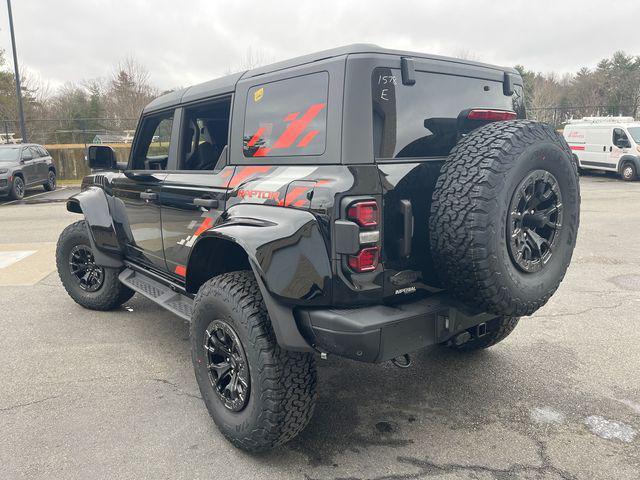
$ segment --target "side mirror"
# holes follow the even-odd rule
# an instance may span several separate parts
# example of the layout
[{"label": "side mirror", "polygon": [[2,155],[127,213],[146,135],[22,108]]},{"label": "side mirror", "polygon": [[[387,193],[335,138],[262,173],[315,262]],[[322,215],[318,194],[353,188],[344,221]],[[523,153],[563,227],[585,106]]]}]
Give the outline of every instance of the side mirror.
[{"label": "side mirror", "polygon": [[628,140],[627,139],[619,138],[616,142],[616,146],[621,149],[626,148],[630,148],[630,145]]},{"label": "side mirror", "polygon": [[93,170],[113,170],[117,169],[117,158],[115,150],[112,147],[103,145],[90,145],[87,149],[87,160],[89,167]]}]

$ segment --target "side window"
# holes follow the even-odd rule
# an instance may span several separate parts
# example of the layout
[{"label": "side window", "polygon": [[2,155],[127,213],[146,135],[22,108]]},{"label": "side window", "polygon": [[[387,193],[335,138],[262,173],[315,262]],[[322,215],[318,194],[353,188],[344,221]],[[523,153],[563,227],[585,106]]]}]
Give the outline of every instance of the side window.
[{"label": "side window", "polygon": [[613,131],[613,143],[615,146],[622,145],[630,146],[630,143],[626,134],[623,130],[619,128],[615,128]]},{"label": "side window", "polygon": [[35,158],[39,158],[43,156],[37,147],[29,147],[31,151],[32,156],[35,160]]},{"label": "side window", "polygon": [[30,149],[31,148],[25,148],[22,150],[21,159],[24,160],[30,160],[33,158],[33,154]]},{"label": "side window", "polygon": [[133,163],[132,168],[136,170],[165,170],[167,167],[173,122],[173,111],[165,113],[146,117],[142,119],[142,123],[132,157]]},{"label": "side window", "polygon": [[229,123],[231,104],[231,97],[186,109],[181,132],[182,138],[178,169],[195,171],[214,170],[227,143],[229,131]]},{"label": "side window", "polygon": [[40,154],[40,156],[45,157],[49,156],[49,154],[44,147],[39,146],[37,147],[36,147]]},{"label": "side window", "polygon": [[248,93],[245,116],[243,147],[245,157],[270,157],[316,155],[321,155],[325,152],[326,136],[327,107],[329,76],[327,72],[320,72],[252,87]]}]

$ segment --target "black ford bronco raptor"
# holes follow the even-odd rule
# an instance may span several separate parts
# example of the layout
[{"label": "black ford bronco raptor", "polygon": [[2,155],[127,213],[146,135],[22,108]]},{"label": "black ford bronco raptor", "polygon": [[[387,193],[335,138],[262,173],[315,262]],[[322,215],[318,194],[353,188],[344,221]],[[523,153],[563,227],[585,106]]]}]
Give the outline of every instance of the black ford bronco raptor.
[{"label": "black ford bronco raptor", "polygon": [[67,202],[67,209],[85,217],[64,229],[57,246],[57,268],[68,294],[83,307],[99,310],[116,309],[138,292],[190,322],[192,357],[196,378],[206,406],[221,432],[238,447],[252,451],[265,450],[290,440],[310,422],[316,398],[316,355],[333,354],[364,362],[392,361],[403,367],[409,360],[408,353],[436,343],[462,351],[486,348],[504,339],[515,327],[520,316],[530,315],[546,303],[557,289],[570,262],[578,231],[580,198],[577,172],[566,142],[551,126],[525,119],[522,80],[517,71],[469,61],[355,44],[243,72],[163,95],[143,110],[128,161],[121,163],[109,146],[89,146],[86,157],[94,172],[83,180],[82,191]]}]

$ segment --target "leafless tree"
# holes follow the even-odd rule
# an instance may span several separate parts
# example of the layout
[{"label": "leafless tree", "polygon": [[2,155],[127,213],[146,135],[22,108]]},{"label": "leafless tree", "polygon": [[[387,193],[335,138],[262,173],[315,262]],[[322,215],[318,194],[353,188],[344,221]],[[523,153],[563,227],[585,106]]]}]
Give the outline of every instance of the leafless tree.
[{"label": "leafless tree", "polygon": [[236,64],[226,69],[226,74],[248,70],[265,65],[274,61],[273,57],[260,48],[255,49],[250,45],[245,51]]},{"label": "leafless tree", "polygon": [[128,57],[119,63],[114,71],[108,84],[106,95],[107,103],[106,107],[109,115],[115,118],[122,119],[126,124],[130,120],[138,118],[142,110],[151,100],[157,96],[159,92],[155,87],[151,85],[149,72],[143,65],[139,63],[132,57]]}]

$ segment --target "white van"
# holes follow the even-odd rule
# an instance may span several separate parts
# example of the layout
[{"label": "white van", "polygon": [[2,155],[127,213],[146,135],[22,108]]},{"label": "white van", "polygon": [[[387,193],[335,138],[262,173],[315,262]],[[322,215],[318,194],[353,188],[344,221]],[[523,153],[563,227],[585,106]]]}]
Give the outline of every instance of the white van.
[{"label": "white van", "polygon": [[570,120],[564,129],[564,136],[577,160],[579,168],[585,170],[599,170],[615,172],[621,175],[624,180],[631,181],[637,179],[640,171],[640,122],[636,122],[632,117],[585,117],[579,120]]}]

